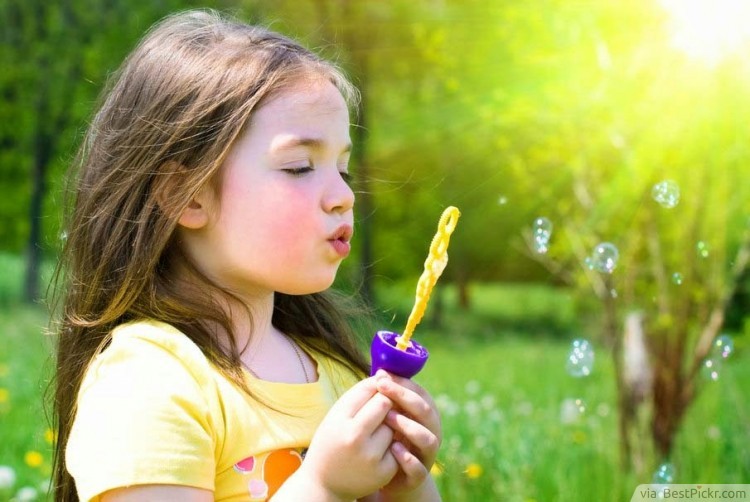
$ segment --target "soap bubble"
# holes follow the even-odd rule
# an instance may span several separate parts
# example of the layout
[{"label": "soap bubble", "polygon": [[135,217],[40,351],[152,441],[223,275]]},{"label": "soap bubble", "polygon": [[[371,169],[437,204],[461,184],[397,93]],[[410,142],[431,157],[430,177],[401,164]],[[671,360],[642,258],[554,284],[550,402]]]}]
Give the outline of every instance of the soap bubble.
[{"label": "soap bubble", "polygon": [[568,398],[561,403],[560,414],[560,421],[564,424],[572,424],[579,421],[586,410],[586,403],[580,398]]},{"label": "soap bubble", "polygon": [[545,217],[539,217],[534,220],[533,229],[533,236],[535,249],[537,253],[543,254],[548,251],[549,239],[550,241],[553,226],[550,220]]},{"label": "soap bubble", "polygon": [[666,462],[660,465],[655,472],[653,476],[652,482],[655,484],[670,484],[674,482],[675,474],[675,468],[673,464]]},{"label": "soap bubble", "polygon": [[704,360],[703,365],[701,369],[702,374],[705,379],[712,381],[716,381],[720,379],[721,362],[720,358],[711,357]]},{"label": "soap bubble", "polygon": [[665,180],[654,185],[651,194],[653,199],[665,208],[674,208],[679,203],[680,197],[680,189],[678,184],[671,180]]},{"label": "soap bubble", "polygon": [[716,338],[713,350],[715,354],[725,359],[729,357],[734,351],[734,343],[730,335],[723,334]]},{"label": "soap bubble", "polygon": [[572,343],[566,364],[566,370],[571,376],[578,377],[585,377],[591,374],[594,362],[594,350],[590,343],[584,339],[575,339]]},{"label": "soap bubble", "polygon": [[502,195],[498,197],[498,202],[497,200],[498,205],[502,205],[500,206],[507,204],[508,200],[508,199],[506,196]]},{"label": "soap bubble", "polygon": [[604,242],[597,245],[594,249],[593,254],[585,259],[585,263],[590,270],[594,270],[606,273],[612,273],[616,266],[619,256],[619,252],[617,248],[613,243]]},{"label": "soap bubble", "polygon": [[703,241],[699,241],[696,246],[696,249],[699,256],[703,258],[707,258],[709,255],[709,249],[707,244]]},{"label": "soap bubble", "polygon": [[681,285],[683,281],[683,277],[681,273],[676,272],[672,274],[672,282],[676,285]]}]

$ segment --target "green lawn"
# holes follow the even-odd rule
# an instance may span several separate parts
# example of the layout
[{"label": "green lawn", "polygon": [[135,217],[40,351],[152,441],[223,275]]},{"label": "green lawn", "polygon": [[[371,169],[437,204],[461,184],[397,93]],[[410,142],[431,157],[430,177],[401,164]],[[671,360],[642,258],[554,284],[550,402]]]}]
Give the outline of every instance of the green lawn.
[{"label": "green lawn", "polygon": [[[618,462],[617,412],[615,404],[612,365],[603,349],[597,350],[593,374],[586,378],[576,379],[565,372],[565,362],[571,339],[585,335],[578,330],[573,302],[565,292],[543,287],[497,286],[476,287],[473,308],[469,313],[455,309],[452,291],[446,292],[442,329],[435,329],[427,317],[414,336],[431,350],[430,362],[416,379],[431,391],[443,413],[444,441],[439,460],[443,471],[436,476],[446,501],[504,500],[511,501],[628,501],[637,484],[651,482],[621,473]],[[41,398],[49,375],[51,339],[44,334],[47,321],[41,309],[10,304],[0,308],[0,466],[11,466],[17,478],[13,488],[0,492],[0,501],[9,499],[23,486],[39,489],[50,476],[50,439]],[[750,377],[750,355],[739,347],[718,381],[707,385],[688,415],[671,460],[676,469],[676,483],[750,483],[750,391],[746,383]],[[379,292],[381,302],[394,305],[393,311],[386,312],[384,329],[399,330],[411,303],[411,290],[393,286]],[[584,411],[576,416],[575,398],[582,400]]]}]

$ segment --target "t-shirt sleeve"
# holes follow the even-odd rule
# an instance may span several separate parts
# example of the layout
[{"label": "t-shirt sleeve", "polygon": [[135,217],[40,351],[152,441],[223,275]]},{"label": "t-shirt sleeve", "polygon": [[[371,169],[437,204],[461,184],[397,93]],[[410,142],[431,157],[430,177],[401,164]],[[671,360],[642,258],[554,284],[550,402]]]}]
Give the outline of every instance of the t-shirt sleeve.
[{"label": "t-shirt sleeve", "polygon": [[90,367],[79,392],[77,412],[66,449],[66,463],[74,479],[81,501],[97,500],[99,495],[110,489],[143,484],[169,484],[214,489],[216,436],[214,418],[210,415],[207,393],[210,382],[202,381],[189,357],[183,357],[190,349],[181,350],[178,343],[161,344],[159,339],[137,336],[118,336]]}]

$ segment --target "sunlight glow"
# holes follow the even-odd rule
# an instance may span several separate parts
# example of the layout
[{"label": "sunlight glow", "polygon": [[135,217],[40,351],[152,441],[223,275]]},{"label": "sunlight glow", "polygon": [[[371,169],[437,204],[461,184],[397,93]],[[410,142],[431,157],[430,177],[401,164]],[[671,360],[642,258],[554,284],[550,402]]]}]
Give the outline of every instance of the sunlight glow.
[{"label": "sunlight glow", "polygon": [[702,60],[711,65],[715,65],[724,58],[737,52],[750,41],[750,0],[660,0],[660,4],[670,14],[673,25],[672,43],[677,48],[692,57]]}]

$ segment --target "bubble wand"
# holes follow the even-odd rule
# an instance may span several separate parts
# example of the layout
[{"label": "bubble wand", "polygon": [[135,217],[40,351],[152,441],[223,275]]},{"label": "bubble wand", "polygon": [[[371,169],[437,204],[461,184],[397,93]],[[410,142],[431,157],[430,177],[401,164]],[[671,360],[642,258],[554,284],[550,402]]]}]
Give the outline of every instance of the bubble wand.
[{"label": "bubble wand", "polygon": [[433,288],[446,266],[448,261],[447,251],[451,235],[455,229],[461,212],[455,207],[450,206],[444,210],[439,221],[437,231],[432,240],[427,258],[424,263],[424,270],[417,284],[415,303],[408,319],[403,335],[388,331],[378,331],[371,344],[372,366],[372,375],[380,368],[405,377],[410,378],[420,371],[426,362],[428,355],[427,350],[419,344],[410,340],[415,328],[423,316]]}]

